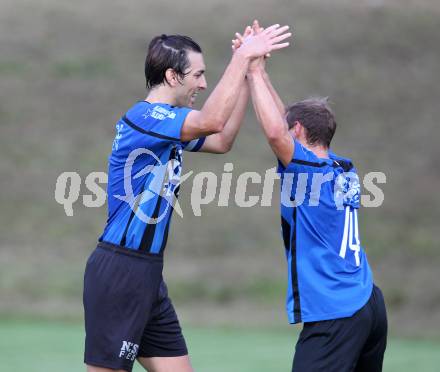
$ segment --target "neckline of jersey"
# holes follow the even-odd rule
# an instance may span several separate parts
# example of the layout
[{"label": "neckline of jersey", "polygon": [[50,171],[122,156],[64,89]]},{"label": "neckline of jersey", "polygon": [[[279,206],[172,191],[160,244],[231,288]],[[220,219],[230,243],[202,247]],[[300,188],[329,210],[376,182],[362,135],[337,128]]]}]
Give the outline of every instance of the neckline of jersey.
[{"label": "neckline of jersey", "polygon": [[151,105],[152,104],[158,104],[170,106],[172,108],[176,107],[167,103],[158,102],[152,103],[148,101],[144,100],[139,100],[138,103],[146,103]]}]

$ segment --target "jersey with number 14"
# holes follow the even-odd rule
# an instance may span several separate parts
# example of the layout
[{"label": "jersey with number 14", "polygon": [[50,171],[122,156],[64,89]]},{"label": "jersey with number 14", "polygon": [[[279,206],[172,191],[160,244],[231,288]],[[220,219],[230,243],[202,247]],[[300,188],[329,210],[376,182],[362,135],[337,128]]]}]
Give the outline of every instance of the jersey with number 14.
[{"label": "jersey with number 14", "polygon": [[281,198],[281,213],[282,231],[288,265],[288,286],[286,306],[289,323],[309,322],[347,317],[351,316],[367,302],[371,294],[373,281],[366,255],[360,244],[358,225],[358,215],[360,192],[359,180],[351,161],[329,152],[329,159],[319,158],[295,140],[294,156],[287,167],[279,165],[282,183]]}]

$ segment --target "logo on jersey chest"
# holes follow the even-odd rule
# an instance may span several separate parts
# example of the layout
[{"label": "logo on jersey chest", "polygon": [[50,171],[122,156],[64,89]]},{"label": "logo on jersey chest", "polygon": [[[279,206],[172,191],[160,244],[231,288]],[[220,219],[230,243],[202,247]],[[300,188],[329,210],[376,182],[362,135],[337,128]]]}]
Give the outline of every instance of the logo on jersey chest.
[{"label": "logo on jersey chest", "polygon": [[145,119],[149,117],[151,117],[157,120],[165,120],[166,118],[173,119],[176,117],[176,113],[172,111],[170,111],[161,106],[156,106],[152,108],[148,108],[146,112],[141,116]]}]

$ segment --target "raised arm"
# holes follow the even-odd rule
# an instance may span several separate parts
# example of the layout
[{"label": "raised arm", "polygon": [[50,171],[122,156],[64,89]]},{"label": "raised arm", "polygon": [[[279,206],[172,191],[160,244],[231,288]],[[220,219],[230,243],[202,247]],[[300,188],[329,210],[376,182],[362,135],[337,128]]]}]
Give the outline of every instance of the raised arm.
[{"label": "raised arm", "polygon": [[262,127],[269,144],[277,157],[286,167],[289,164],[293,156],[294,148],[294,142],[288,130],[288,127],[283,114],[282,115],[266,83],[261,69],[253,69],[247,74],[253,104],[257,117]]},{"label": "raised arm", "polygon": [[225,153],[231,150],[233,144],[243,121],[245,115],[250,93],[249,92],[249,86],[243,78],[243,80],[241,88],[237,102],[229,119],[221,132],[207,136],[203,145],[199,151],[213,153]]},{"label": "raised arm", "polygon": [[[288,130],[288,126],[285,117],[285,108],[278,94],[271,83],[268,75],[265,70],[265,65],[266,57],[271,56],[267,55],[253,60],[249,65],[247,80],[249,85],[255,112],[258,120],[261,124],[265,135],[273,151],[279,160],[286,166],[289,164],[292,158],[294,149],[294,142]],[[252,25],[253,33],[258,34],[265,30],[259,26],[258,20],[255,20]],[[237,35],[240,40],[244,40],[241,36]]]},{"label": "raised arm", "polygon": [[272,84],[269,76],[263,67],[262,71],[262,75],[267,87],[268,88],[275,103],[278,109],[278,110],[284,118],[286,112],[286,108],[283,102],[275,89]]},{"label": "raised arm", "polygon": [[275,50],[287,47],[289,43],[283,41],[292,35],[287,32],[288,26],[280,27],[277,25],[273,25],[257,35],[252,35],[247,38],[245,43],[234,53],[231,60],[219,82],[205,103],[201,111],[191,111],[186,118],[182,129],[181,136],[182,141],[187,141],[223,131],[225,125],[230,117],[239,97],[241,89],[250,61],[254,58],[262,56]]},{"label": "raised arm", "polygon": [[[222,132],[207,136],[203,145],[199,152],[219,153],[225,153],[231,150],[233,144],[244,119],[249,98],[249,87],[245,79],[243,78],[241,86],[238,100],[229,119],[226,124]],[[232,42],[232,52],[235,53],[241,45],[241,41],[235,38]],[[246,37],[252,34],[252,28],[248,25],[244,31],[243,37]]]},{"label": "raised arm", "polygon": [[[265,69],[266,60],[269,55],[268,55],[258,61],[258,63],[255,63],[256,67],[261,69],[263,77],[270,92],[282,116],[284,117],[286,113],[286,108],[283,102],[275,89],[272,84],[269,75]],[[255,34],[262,32],[264,28],[260,26],[258,20],[254,20],[252,25],[252,29]],[[255,67],[254,65],[250,68]]]}]

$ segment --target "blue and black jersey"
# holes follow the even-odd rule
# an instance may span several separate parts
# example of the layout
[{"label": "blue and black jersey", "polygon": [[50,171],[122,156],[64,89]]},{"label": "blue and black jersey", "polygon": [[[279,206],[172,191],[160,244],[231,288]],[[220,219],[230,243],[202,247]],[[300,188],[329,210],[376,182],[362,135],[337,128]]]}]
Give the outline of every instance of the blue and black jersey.
[{"label": "blue and black jersey", "polygon": [[365,252],[361,246],[358,227],[358,213],[360,201],[360,185],[356,170],[350,160],[338,156],[330,152],[329,159],[319,158],[295,140],[294,156],[286,168],[280,162],[279,167],[282,182],[281,199],[281,214],[282,232],[288,266],[288,285],[286,308],[290,323],[308,322],[348,317],[352,315],[368,301],[372,291],[372,275]]},{"label": "blue and black jersey", "polygon": [[135,104],[116,124],[116,133],[109,161],[108,176],[108,220],[103,233],[99,240],[132,249],[155,254],[161,254],[165,247],[170,226],[172,211],[178,196],[181,171],[183,150],[198,151],[204,143],[204,137],[187,142],[181,142],[181,130],[185,119],[191,109],[156,103],[150,104],[144,100]]}]

